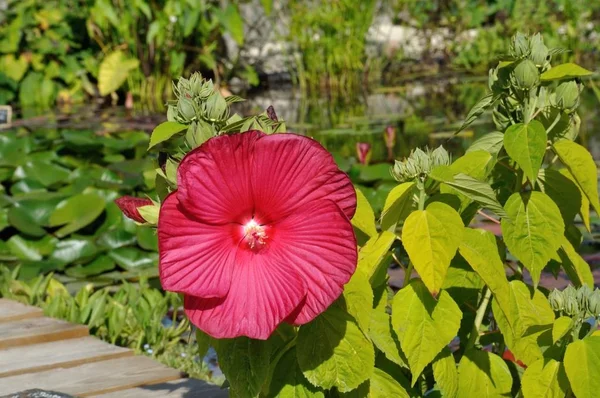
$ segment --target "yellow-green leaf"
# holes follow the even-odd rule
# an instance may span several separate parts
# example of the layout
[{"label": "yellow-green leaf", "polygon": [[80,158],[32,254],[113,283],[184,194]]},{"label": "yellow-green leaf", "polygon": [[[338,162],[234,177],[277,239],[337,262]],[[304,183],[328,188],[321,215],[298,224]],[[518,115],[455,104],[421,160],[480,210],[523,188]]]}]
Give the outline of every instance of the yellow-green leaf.
[{"label": "yellow-green leaf", "polygon": [[458,368],[459,379],[458,384],[458,397],[497,398],[511,396],[512,376],[508,367],[504,361],[499,356],[489,352],[476,349],[469,349],[463,356],[460,361]]},{"label": "yellow-green leaf", "polygon": [[561,316],[555,320],[552,329],[552,339],[553,343],[555,343],[567,334],[571,329],[573,325],[573,319],[567,316]]},{"label": "yellow-green leaf", "polygon": [[561,161],[567,168],[582,191],[598,214],[600,212],[600,202],[598,196],[598,177],[596,165],[590,153],[582,146],[574,142],[565,139],[561,139],[553,144],[553,148],[555,152],[559,157]]},{"label": "yellow-green leaf", "polygon": [[380,234],[373,237],[359,250],[357,272],[362,272],[366,274],[372,283],[374,283],[373,276],[376,275],[378,270],[386,256],[392,244],[396,238],[395,234],[385,231]]},{"label": "yellow-green leaf", "polygon": [[547,81],[563,79],[567,79],[585,76],[591,75],[593,73],[576,64],[572,63],[566,63],[559,65],[555,66],[549,70],[541,74],[540,79],[543,81]]},{"label": "yellow-green leaf", "polygon": [[524,398],[564,398],[569,390],[569,382],[562,363],[555,360],[542,358],[536,361],[527,368],[524,373],[522,379],[522,390]]},{"label": "yellow-green leaf", "polygon": [[344,287],[343,295],[345,300],[348,313],[354,317],[363,332],[367,333],[369,329],[370,320],[373,303],[373,291],[366,275],[361,272],[355,272],[351,279]]},{"label": "yellow-green leaf", "polygon": [[444,281],[448,268],[462,238],[463,224],[459,214],[449,205],[439,202],[431,202],[426,209],[413,212],[405,221],[402,231],[402,242],[415,268],[430,291],[435,295],[439,291]]},{"label": "yellow-green leaf", "polygon": [[414,204],[413,197],[415,193],[415,182],[405,182],[395,187],[391,190],[386,198],[381,217],[381,226],[382,230],[387,230],[391,231],[395,230],[397,224],[403,221],[408,215],[413,208]]},{"label": "yellow-green leaf", "polygon": [[597,397],[600,390],[600,361],[600,336],[590,336],[580,340],[576,341],[568,345],[565,355],[564,363],[569,382],[572,390],[577,398],[593,398]]},{"label": "yellow-green leaf", "polygon": [[136,59],[126,59],[124,53],[118,50],[104,57],[100,65],[98,75],[98,88],[101,95],[104,96],[114,92],[126,81],[128,76],[131,71],[138,68],[140,62]]},{"label": "yellow-green leaf", "polygon": [[562,243],[565,227],[559,208],[547,195],[541,192],[534,191],[523,193],[515,193],[509,197],[504,207],[509,218],[501,220],[501,227],[505,242],[509,251],[519,259],[529,271],[536,287],[539,282],[541,271],[556,252]]},{"label": "yellow-green leaf", "polygon": [[183,131],[188,128],[188,126],[180,123],[170,121],[166,121],[158,125],[152,132],[149,145],[149,149],[153,147],[158,144],[167,140],[176,134]]},{"label": "yellow-green leaf", "polygon": [[582,202],[582,194],[579,188],[574,181],[559,171],[547,168],[540,170],[538,177],[538,181],[541,191],[548,195],[557,205],[561,212],[565,224],[573,222],[574,218],[580,210]]},{"label": "yellow-green leaf", "polygon": [[446,291],[441,291],[437,301],[430,295],[422,281],[415,279],[407,286],[399,291],[394,298],[392,305],[392,324],[398,336],[402,348],[408,360],[413,378],[411,383],[414,384],[423,370],[450,342],[457,334],[462,316],[462,311]]},{"label": "yellow-green leaf", "polygon": [[296,356],[296,351],[292,349],[287,351],[277,363],[274,368],[274,372],[269,387],[269,397],[288,398],[324,398],[324,392],[319,390],[308,382],[300,370]]},{"label": "yellow-green leaf", "polygon": [[504,147],[508,155],[522,168],[525,175],[530,181],[535,182],[537,175],[542,163],[546,148],[547,135],[544,127],[538,120],[534,120],[527,124],[521,123],[512,125],[507,129],[504,135]]},{"label": "yellow-green leaf", "polygon": [[453,398],[457,396],[458,388],[458,370],[453,355],[447,346],[436,358],[432,365],[435,380],[439,387],[442,391],[445,398]]},{"label": "yellow-green leaf", "polygon": [[404,388],[392,377],[379,368],[375,368],[374,374],[370,380],[369,387],[369,393],[368,398],[388,398],[392,397],[397,398],[410,398],[410,396]]},{"label": "yellow-green leaf", "polygon": [[409,368],[403,357],[400,354],[400,348],[398,340],[392,328],[390,315],[378,309],[373,309],[371,312],[371,317],[368,336],[379,350],[391,361],[404,368]]},{"label": "yellow-green leaf", "polygon": [[372,208],[367,199],[360,189],[356,188],[355,187],[357,199],[357,206],[356,211],[351,221],[353,225],[361,231],[365,233],[368,237],[372,237],[377,235],[374,212]]},{"label": "yellow-green leaf", "polygon": [[590,266],[579,254],[566,237],[564,237],[560,248],[558,251],[558,255],[561,261],[563,268],[575,286],[579,287],[585,285],[593,289],[594,285],[594,277],[591,271]]},{"label": "yellow-green leaf", "polygon": [[483,150],[469,151],[463,156],[458,158],[450,165],[450,169],[456,174],[461,173],[472,177],[478,180],[484,180],[492,170],[494,163],[494,156],[488,152]]}]

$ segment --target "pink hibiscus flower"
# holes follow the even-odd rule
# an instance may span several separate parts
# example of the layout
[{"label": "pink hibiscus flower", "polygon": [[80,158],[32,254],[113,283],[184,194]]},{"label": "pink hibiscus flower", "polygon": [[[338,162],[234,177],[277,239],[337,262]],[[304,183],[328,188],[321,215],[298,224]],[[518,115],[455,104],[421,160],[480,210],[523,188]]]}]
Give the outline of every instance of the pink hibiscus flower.
[{"label": "pink hibiscus flower", "polygon": [[355,191],[348,177],[338,169],[332,157],[322,146],[312,139],[290,133],[266,135],[258,130],[245,133],[215,137],[186,155],[178,168],[178,190],[167,197],[161,208],[158,227],[161,284],[167,290],[185,293],[184,305],[187,316],[197,327],[215,338],[229,338],[244,336],[266,340],[280,323],[304,324],[312,320],[338,298],[356,268],[357,260],[356,242],[350,220],[356,209]]}]

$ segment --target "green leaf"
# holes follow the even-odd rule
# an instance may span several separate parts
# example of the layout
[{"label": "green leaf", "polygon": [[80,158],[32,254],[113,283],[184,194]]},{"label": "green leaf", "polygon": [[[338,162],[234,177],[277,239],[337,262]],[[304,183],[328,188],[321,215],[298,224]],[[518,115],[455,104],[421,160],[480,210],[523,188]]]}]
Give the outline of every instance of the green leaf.
[{"label": "green leaf", "polygon": [[369,398],[388,398],[392,397],[397,398],[410,398],[410,396],[406,390],[391,376],[379,368],[375,368],[373,375],[370,380],[369,385]]},{"label": "green leaf", "polygon": [[150,251],[158,251],[158,240],[156,230],[151,228],[143,227],[138,227],[136,233],[136,237],[139,245],[142,249]]},{"label": "green leaf", "polygon": [[176,134],[188,129],[187,125],[174,122],[170,121],[166,121],[158,125],[153,131],[150,138],[149,149],[162,142],[166,141]]},{"label": "green leaf", "polygon": [[69,177],[70,171],[53,163],[35,160],[28,160],[22,167],[23,176],[26,178],[30,178],[41,183],[42,184],[47,187],[66,180]]},{"label": "green leaf", "polygon": [[136,59],[126,59],[124,53],[118,50],[106,56],[102,61],[99,67],[98,78],[98,87],[101,97],[115,92],[126,81],[131,71],[137,69],[139,65],[139,61]]},{"label": "green leaf", "polygon": [[567,168],[574,179],[597,213],[600,213],[600,202],[598,196],[598,177],[596,165],[591,155],[583,146],[571,141],[563,139],[558,141],[553,144],[553,148],[555,152],[559,157],[561,161]]},{"label": "green leaf", "polygon": [[542,81],[547,81],[563,79],[569,79],[591,75],[593,73],[576,64],[572,63],[566,63],[559,65],[553,67],[549,70],[541,74],[540,79]]},{"label": "green leaf", "polygon": [[505,205],[506,214],[511,218],[501,220],[501,227],[505,242],[509,251],[519,259],[529,271],[535,286],[539,283],[541,271],[556,252],[562,243],[565,227],[559,208],[547,195],[541,192],[534,191],[523,193],[514,193],[508,200]]},{"label": "green leaf", "polygon": [[480,116],[487,110],[491,108],[497,99],[491,92],[478,101],[471,109],[468,113],[465,120],[458,130],[454,133],[457,134],[466,128],[470,125]]},{"label": "green leaf", "polygon": [[555,360],[542,358],[536,361],[524,371],[521,383],[524,398],[564,398],[569,390],[569,382],[562,363]]},{"label": "green leaf", "polygon": [[459,247],[459,251],[462,256],[481,277],[492,292],[502,311],[506,314],[510,314],[510,304],[511,290],[506,275],[504,264],[500,256],[495,236],[491,232],[479,229],[473,229],[464,227],[463,239]]},{"label": "green leaf", "polygon": [[324,398],[324,393],[313,386],[307,381],[299,367],[296,355],[296,351],[292,349],[286,352],[278,362],[275,368],[269,387],[269,397],[292,398]]},{"label": "green leaf", "polygon": [[490,185],[486,182],[480,181],[468,175],[460,173],[453,176],[453,173],[449,167],[437,166],[429,176],[430,178],[443,183],[453,188],[461,194],[478,203],[482,206],[492,211],[500,217],[505,217],[507,216],[503,208],[498,201],[494,192]]},{"label": "green leaf", "polygon": [[400,341],[400,345],[407,357],[413,378],[411,382],[413,386],[423,370],[450,342],[457,334],[462,317],[462,311],[446,291],[441,291],[437,301],[431,296],[423,282],[419,280],[413,280],[408,286],[402,289],[395,295],[392,305],[392,324]]},{"label": "green leaf", "polygon": [[374,278],[378,273],[378,271],[387,255],[390,248],[396,238],[395,234],[385,231],[380,234],[373,237],[361,248],[358,254],[358,259],[357,272],[363,272],[368,276],[372,284],[375,282]]},{"label": "green leaf", "polygon": [[495,132],[489,133],[474,141],[471,145],[467,150],[466,153],[468,153],[481,150],[486,151],[495,156],[499,153],[503,146],[504,134],[500,132],[496,131]]},{"label": "green leaf", "polygon": [[370,322],[368,336],[379,350],[385,355],[387,359],[404,368],[408,368],[408,365],[403,357],[400,355],[401,349],[396,335],[392,328],[390,315],[378,309],[372,309]]},{"label": "green leaf", "polygon": [[555,320],[552,329],[552,339],[554,344],[563,337],[571,330],[573,325],[573,319],[567,316],[561,316]]},{"label": "green leaf", "polygon": [[574,393],[577,398],[592,398],[597,397],[600,390],[600,379],[598,376],[600,373],[600,336],[590,336],[580,340],[576,341],[568,345],[565,354],[564,363],[569,382]]},{"label": "green leaf", "polygon": [[395,187],[391,190],[386,198],[381,217],[381,226],[382,230],[394,231],[397,224],[405,220],[414,207],[414,202],[413,197],[415,193],[415,189],[416,185],[414,181],[412,182],[405,182]]},{"label": "green leaf", "polygon": [[450,350],[446,347],[442,351],[435,359],[432,365],[434,377],[439,387],[447,398],[453,398],[457,396],[458,388],[458,373],[456,364],[453,356]]},{"label": "green leaf", "polygon": [[463,356],[460,361],[458,368],[459,377],[458,386],[458,397],[465,397],[490,398],[507,397],[511,397],[512,376],[508,367],[504,361],[499,356],[489,352],[476,349],[469,349]]},{"label": "green leaf", "polygon": [[69,276],[82,279],[88,278],[88,277],[101,274],[114,269],[116,265],[114,261],[110,257],[106,255],[101,255],[89,263],[68,268],[65,272]]},{"label": "green leaf", "polygon": [[8,222],[14,227],[21,232],[34,237],[40,237],[45,235],[46,231],[36,223],[31,214],[27,212],[25,208],[20,206],[17,204],[9,209],[7,216]]},{"label": "green leaf", "polygon": [[158,262],[158,257],[157,253],[153,253],[145,252],[137,248],[129,247],[122,247],[108,253],[109,256],[121,267],[129,271],[133,271],[156,266]]},{"label": "green leaf", "polygon": [[29,242],[18,235],[13,235],[6,243],[11,253],[15,255],[19,259],[24,260],[28,260],[39,261],[43,258],[38,249],[29,243]]},{"label": "green leaf", "polygon": [[56,209],[51,215],[48,222],[48,226],[54,226],[65,225],[54,233],[60,238],[68,235],[88,225],[96,219],[104,210],[105,206],[105,202],[103,198],[93,193],[86,193],[73,196],[59,203]]},{"label": "green leaf", "polygon": [[97,244],[102,248],[111,249],[115,249],[120,247],[129,246],[135,244],[136,240],[135,236],[131,233],[125,230],[120,228],[116,228],[108,231],[100,235],[100,236],[97,240]]},{"label": "green leaf", "polygon": [[532,120],[529,124],[520,123],[512,125],[507,129],[504,135],[504,146],[507,153],[522,169],[527,178],[534,184],[543,160],[546,148],[547,135],[544,127],[538,120]]},{"label": "green leaf", "polygon": [[415,268],[432,294],[437,295],[444,281],[449,265],[457,250],[462,237],[463,224],[459,214],[448,205],[440,202],[433,202],[427,206],[426,210],[415,211],[409,215],[404,224],[402,231],[402,242]]},{"label": "green leaf", "polygon": [[472,151],[457,159],[448,167],[456,174],[462,173],[478,180],[484,180],[490,173],[495,163],[495,157],[486,151],[481,150],[477,151]]},{"label": "green leaf", "polygon": [[199,357],[203,359],[206,355],[210,347],[211,343],[211,337],[200,329],[196,328],[195,334],[198,347],[197,353]]},{"label": "green leaf", "polygon": [[90,241],[83,239],[69,239],[67,240],[61,240],[56,244],[56,248],[49,258],[52,260],[57,260],[66,265],[76,261],[81,261],[93,258],[97,253],[97,248]]},{"label": "green leaf", "polygon": [[368,277],[362,272],[355,272],[348,283],[344,287],[343,294],[347,309],[349,314],[353,316],[359,326],[364,333],[368,332],[374,297],[373,296],[373,290],[370,285]]},{"label": "green leaf", "polygon": [[511,290],[511,307],[508,315],[501,311],[495,298],[492,303],[493,315],[503,335],[507,347],[512,351],[516,358],[525,364],[530,365],[542,356],[541,346],[548,346],[552,344],[551,330],[554,319],[554,313],[546,297],[539,290],[534,290],[533,295],[529,287],[520,281],[514,280],[509,283]]},{"label": "green leaf", "polygon": [[225,339],[219,340],[216,348],[220,366],[230,385],[232,396],[243,398],[253,398],[258,396],[268,376],[271,351],[271,346],[269,341],[258,340],[250,339],[246,337],[239,337],[234,339]]},{"label": "green leaf", "polygon": [[217,14],[219,20],[221,24],[227,32],[229,32],[238,45],[242,45],[244,42],[244,22],[241,17],[238,10],[237,6],[233,4],[229,4],[224,10],[220,10]]},{"label": "green leaf", "polygon": [[594,285],[594,277],[591,271],[590,266],[581,256],[569,241],[567,238],[563,237],[562,243],[560,248],[558,251],[558,255],[561,261],[561,264],[567,275],[574,285],[578,287],[585,285],[593,289]]},{"label": "green leaf", "polygon": [[351,221],[354,226],[363,232],[369,237],[377,236],[377,231],[375,222],[375,218],[373,210],[367,199],[359,188],[355,188],[356,192],[357,200],[357,206],[356,211]]},{"label": "green leaf", "polygon": [[539,171],[538,180],[541,191],[550,197],[558,206],[563,218],[565,224],[571,223],[580,210],[582,202],[582,195],[577,185],[562,173],[554,169],[543,169]]},{"label": "green leaf", "polygon": [[356,388],[372,376],[374,368],[374,349],[372,344],[361,331],[350,315],[337,302],[332,305],[323,313],[309,323],[301,326],[299,330],[296,350],[300,367],[304,375],[313,385],[328,389],[335,387],[342,392],[347,392]]}]

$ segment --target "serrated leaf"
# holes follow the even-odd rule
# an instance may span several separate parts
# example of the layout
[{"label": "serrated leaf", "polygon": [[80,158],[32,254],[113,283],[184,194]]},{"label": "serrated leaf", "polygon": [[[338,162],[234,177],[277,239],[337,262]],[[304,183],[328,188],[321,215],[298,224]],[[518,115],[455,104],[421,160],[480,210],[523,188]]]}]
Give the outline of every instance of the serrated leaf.
[{"label": "serrated leaf", "polygon": [[458,397],[465,397],[490,398],[507,397],[511,397],[512,376],[508,367],[504,361],[499,356],[489,352],[476,349],[470,349],[463,355],[458,366],[459,380]]},{"label": "serrated leaf", "polygon": [[555,320],[552,329],[552,339],[553,343],[555,343],[567,334],[571,330],[573,325],[573,319],[567,316],[561,316]]},{"label": "serrated leaf", "polygon": [[577,185],[562,173],[554,169],[543,169],[539,171],[538,178],[539,186],[542,192],[549,196],[558,206],[562,215],[565,224],[573,222],[576,215],[580,210],[582,201],[582,195]]},{"label": "serrated leaf", "polygon": [[532,120],[529,124],[520,123],[512,125],[507,129],[504,135],[504,147],[508,155],[522,168],[524,173],[527,178],[534,183],[542,163],[546,148],[547,135],[544,127],[538,120]]},{"label": "serrated leaf", "polygon": [[461,255],[481,277],[492,292],[500,307],[505,314],[510,314],[510,287],[506,275],[504,264],[500,257],[495,236],[491,232],[478,229],[464,228],[463,237],[459,247],[459,251]]},{"label": "serrated leaf", "polygon": [[374,349],[372,343],[366,338],[352,318],[341,306],[338,301],[311,322],[301,326],[299,330],[296,350],[299,365],[308,381],[314,385],[326,389],[335,387],[342,392],[347,392],[353,390],[372,376],[374,369]]},{"label": "serrated leaf", "polygon": [[551,345],[551,330],[554,319],[554,313],[547,299],[540,291],[536,290],[532,294],[530,288],[521,281],[514,280],[509,283],[511,290],[511,306],[510,311],[507,315],[500,309],[496,299],[491,303],[494,317],[503,335],[505,343],[517,359],[528,365],[543,357],[540,346]]},{"label": "serrated leaf", "polygon": [[176,134],[181,132],[187,129],[189,126],[175,122],[170,121],[166,121],[158,125],[153,131],[150,138],[149,149],[160,143],[165,141],[169,139]]},{"label": "serrated leaf", "polygon": [[118,50],[104,57],[99,67],[98,78],[98,88],[101,96],[107,95],[115,91],[126,81],[128,76],[131,71],[138,68],[140,62],[136,59],[126,59],[124,53]]},{"label": "serrated leaf", "polygon": [[431,295],[421,280],[413,280],[409,285],[402,289],[395,295],[392,305],[392,325],[398,336],[402,348],[408,360],[413,378],[412,385],[414,384],[423,370],[450,342],[457,334],[462,316],[462,311],[446,291],[441,290],[437,302]]},{"label": "serrated leaf", "polygon": [[362,272],[355,272],[348,283],[344,287],[343,294],[347,309],[349,314],[353,316],[363,332],[366,333],[369,331],[369,327],[371,312],[373,304],[373,292],[367,276]]},{"label": "serrated leaf", "polygon": [[413,196],[415,192],[415,181],[411,182],[405,182],[395,187],[391,190],[386,198],[381,217],[381,226],[382,230],[393,231],[398,223],[402,222],[408,215],[414,206]]},{"label": "serrated leaf", "polygon": [[453,134],[457,134],[466,128],[470,125],[480,116],[494,104],[497,99],[491,92],[485,96],[478,101],[470,110],[467,115],[465,120],[458,130]]},{"label": "serrated leaf", "polygon": [[542,81],[547,81],[565,79],[569,79],[591,75],[593,73],[586,69],[576,64],[572,63],[567,63],[559,65],[553,67],[549,70],[541,74],[540,79]]},{"label": "serrated leaf", "polygon": [[561,161],[567,168],[574,179],[597,213],[600,213],[600,202],[598,196],[598,177],[596,165],[590,153],[582,146],[569,140],[564,139],[558,141],[553,144],[553,148],[555,152],[559,157]]},{"label": "serrated leaf", "polygon": [[374,283],[374,276],[378,274],[378,271],[396,237],[392,232],[385,231],[380,234],[373,237],[361,248],[358,254],[358,259],[357,272],[362,272],[369,277],[372,284]]},{"label": "serrated leaf", "polygon": [[369,393],[368,398],[388,398],[392,397],[397,398],[410,398],[410,396],[406,390],[391,376],[379,368],[375,368],[374,373],[370,380],[369,387]]},{"label": "serrated leaf", "polygon": [[499,153],[503,146],[504,135],[502,132],[494,131],[496,132],[489,133],[474,141],[471,145],[465,152],[468,153],[481,150],[486,151],[495,156]]},{"label": "serrated leaf", "polygon": [[409,215],[404,224],[402,231],[402,242],[415,268],[428,288],[434,295],[438,293],[444,281],[449,265],[457,250],[462,237],[463,224],[459,214],[452,208],[446,204],[439,202],[433,202],[424,210],[415,211]]},{"label": "serrated leaf", "polygon": [[309,383],[303,375],[298,364],[295,350],[288,350],[278,362],[275,368],[269,387],[269,397],[290,398],[324,398],[324,393]]},{"label": "serrated leaf", "polygon": [[524,398],[564,398],[569,390],[569,382],[562,363],[552,359],[547,359],[543,358],[538,360],[526,369],[523,375],[521,383]]},{"label": "serrated leaf", "polygon": [[600,373],[600,336],[590,336],[580,340],[576,341],[568,345],[565,353],[564,364],[571,388],[577,398],[592,398],[597,397],[600,386],[600,379],[598,376]]},{"label": "serrated leaf", "polygon": [[377,236],[377,231],[375,222],[375,218],[373,210],[370,204],[365,196],[360,189],[356,188],[355,187],[357,199],[357,206],[356,211],[351,221],[354,226],[363,232],[369,237]]},{"label": "serrated leaf", "polygon": [[450,350],[446,346],[436,358],[432,365],[434,377],[438,386],[442,391],[445,398],[453,398],[457,396],[458,388],[458,370],[453,356]]},{"label": "serrated leaf", "polygon": [[245,337],[239,337],[234,339],[223,339],[219,340],[216,348],[219,361],[219,365],[226,377],[230,385],[232,395],[236,397],[245,398],[253,398],[258,396],[264,383],[268,377],[271,348],[269,340],[256,340]]},{"label": "serrated leaf", "polygon": [[562,243],[565,227],[559,208],[547,195],[541,192],[534,191],[523,193],[514,193],[505,204],[505,210],[510,219],[501,219],[501,226],[503,237],[509,251],[519,259],[529,271],[535,286],[539,283],[541,271],[556,252]]},{"label": "serrated leaf", "polygon": [[400,346],[395,333],[392,328],[390,315],[378,309],[373,309],[372,308],[368,335],[378,349],[391,361],[404,368],[408,368],[408,365],[405,360],[400,354]]}]

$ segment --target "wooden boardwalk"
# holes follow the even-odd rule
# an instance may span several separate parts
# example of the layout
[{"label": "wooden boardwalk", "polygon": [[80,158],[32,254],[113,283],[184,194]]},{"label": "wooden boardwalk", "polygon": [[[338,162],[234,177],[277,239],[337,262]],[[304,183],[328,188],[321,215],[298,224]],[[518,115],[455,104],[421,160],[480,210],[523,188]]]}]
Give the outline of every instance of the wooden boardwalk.
[{"label": "wooden boardwalk", "polygon": [[0,398],[9,397],[18,392],[33,389],[53,391],[80,397],[127,398],[224,398],[228,396],[226,391],[202,381],[193,379],[183,379],[179,371],[165,366],[146,356],[135,356],[132,350],[111,345],[89,335],[87,327],[45,317],[40,309],[5,299],[0,299]]}]

